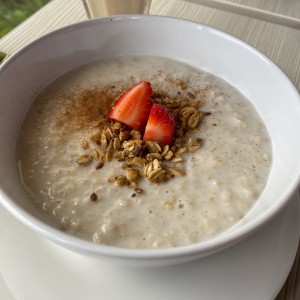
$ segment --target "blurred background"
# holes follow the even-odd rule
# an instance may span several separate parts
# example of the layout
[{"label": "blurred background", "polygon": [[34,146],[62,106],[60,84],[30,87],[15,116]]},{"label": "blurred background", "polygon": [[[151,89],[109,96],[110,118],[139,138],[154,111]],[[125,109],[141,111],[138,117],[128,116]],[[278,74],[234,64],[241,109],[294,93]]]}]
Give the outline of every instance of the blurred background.
[{"label": "blurred background", "polygon": [[35,12],[43,6],[52,0],[0,0],[0,38],[10,31],[19,24],[29,17]]}]

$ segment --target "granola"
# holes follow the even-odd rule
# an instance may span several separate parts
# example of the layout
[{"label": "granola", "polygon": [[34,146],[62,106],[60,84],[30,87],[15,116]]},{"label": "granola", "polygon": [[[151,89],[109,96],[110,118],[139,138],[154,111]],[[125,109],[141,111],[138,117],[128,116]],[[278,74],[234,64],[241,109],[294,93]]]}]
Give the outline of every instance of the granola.
[{"label": "granola", "polygon": [[[84,165],[95,159],[99,161],[95,169],[100,169],[108,162],[113,159],[122,162],[121,168],[125,173],[116,174],[116,177],[108,179],[108,182],[113,182],[120,186],[136,187],[139,181],[144,178],[153,183],[158,183],[167,181],[177,176],[184,176],[186,173],[183,166],[184,156],[187,152],[198,150],[202,146],[203,142],[201,138],[192,138],[188,135],[198,130],[202,120],[209,113],[201,111],[203,101],[196,98],[196,93],[192,91],[188,93],[188,97],[169,97],[162,93],[154,92],[151,102],[164,105],[173,115],[176,123],[174,141],[172,145],[162,145],[156,142],[142,140],[143,133],[135,129],[131,129],[127,126],[119,122],[102,121],[100,130],[96,133],[92,134],[89,142],[85,141],[83,147],[84,150],[90,150],[90,154],[82,154],[76,159],[76,163]],[[182,80],[177,83],[179,88],[184,90],[188,88],[188,84]]]}]

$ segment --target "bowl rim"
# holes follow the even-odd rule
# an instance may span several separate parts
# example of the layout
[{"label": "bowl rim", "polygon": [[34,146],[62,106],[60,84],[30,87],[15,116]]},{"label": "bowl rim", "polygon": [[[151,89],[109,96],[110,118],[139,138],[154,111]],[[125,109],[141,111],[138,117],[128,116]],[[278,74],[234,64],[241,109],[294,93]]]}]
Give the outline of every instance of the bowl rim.
[{"label": "bowl rim", "polygon": [[[146,259],[150,260],[167,259],[201,255],[205,256],[221,250],[230,246],[240,241],[249,236],[271,221],[286,205],[300,186],[300,173],[295,177],[290,189],[273,205],[253,220],[249,222],[237,231],[226,234],[221,234],[206,241],[173,248],[137,249],[132,249],[116,247],[93,243],[59,230],[33,216],[20,206],[15,203],[0,187],[0,203],[13,215],[25,225],[49,239],[65,246],[70,249],[77,249],[77,251],[114,258],[141,260]],[[0,69],[0,74],[16,59],[32,47],[54,36],[83,29],[87,27],[100,26],[104,23],[111,22],[129,22],[135,20],[142,23],[144,19],[162,22],[170,22],[196,27],[217,34],[223,38],[229,39],[261,58],[274,68],[289,87],[294,96],[297,97],[300,105],[300,97],[298,91],[283,71],[272,61],[264,54],[252,46],[237,37],[208,25],[203,24],[196,22],[168,16],[142,15],[118,15],[81,21],[55,30],[46,34],[23,46],[1,64]]]}]

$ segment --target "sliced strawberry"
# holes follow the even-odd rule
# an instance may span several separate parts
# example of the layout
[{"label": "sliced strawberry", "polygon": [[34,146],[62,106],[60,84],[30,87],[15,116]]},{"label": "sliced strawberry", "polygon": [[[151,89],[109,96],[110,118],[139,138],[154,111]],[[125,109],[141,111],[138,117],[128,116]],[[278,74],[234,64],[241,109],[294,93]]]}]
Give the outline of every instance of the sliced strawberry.
[{"label": "sliced strawberry", "polygon": [[167,108],[162,105],[158,104],[153,104],[150,113],[146,127],[143,139],[147,141],[152,141],[160,143],[166,145],[170,145],[173,141],[174,132],[175,128],[175,123],[174,119],[172,115]]},{"label": "sliced strawberry", "polygon": [[113,120],[118,121],[127,125],[132,128],[137,130],[142,131],[145,127],[149,114],[151,108],[150,99],[152,92],[151,83],[143,81],[133,86],[126,91],[117,99],[112,108],[108,113],[108,117]]}]

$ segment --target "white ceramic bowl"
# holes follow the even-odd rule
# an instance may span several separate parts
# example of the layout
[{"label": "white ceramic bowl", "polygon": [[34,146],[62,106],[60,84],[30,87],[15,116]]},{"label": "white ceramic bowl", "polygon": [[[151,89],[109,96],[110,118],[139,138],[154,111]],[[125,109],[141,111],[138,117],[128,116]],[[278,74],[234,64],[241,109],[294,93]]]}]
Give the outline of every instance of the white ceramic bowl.
[{"label": "white ceramic bowl", "polygon": [[[265,225],[284,207],[298,189],[300,169],[300,105],[299,96],[296,90],[287,78],[269,59],[247,44],[227,34],[203,25],[182,20],[162,17],[146,16],[116,16],[116,17],[94,20],[73,25],[51,33],[26,46],[4,63],[0,70],[0,137],[1,141],[0,156],[0,173],[1,203],[19,220],[44,236],[66,247],[79,252],[129,264],[143,266],[173,264],[200,258],[221,250],[241,240]],[[266,188],[254,207],[241,222],[229,231],[206,242],[172,249],[137,250],[123,249],[99,245],[84,241],[55,229],[43,222],[37,209],[28,198],[24,191],[18,174],[16,148],[18,132],[26,113],[36,95],[51,82],[63,74],[79,66],[94,60],[121,55],[148,55],[166,57],[186,63],[219,76],[230,83],[243,93],[253,104],[265,123],[272,141],[273,153],[273,164]]]}]

